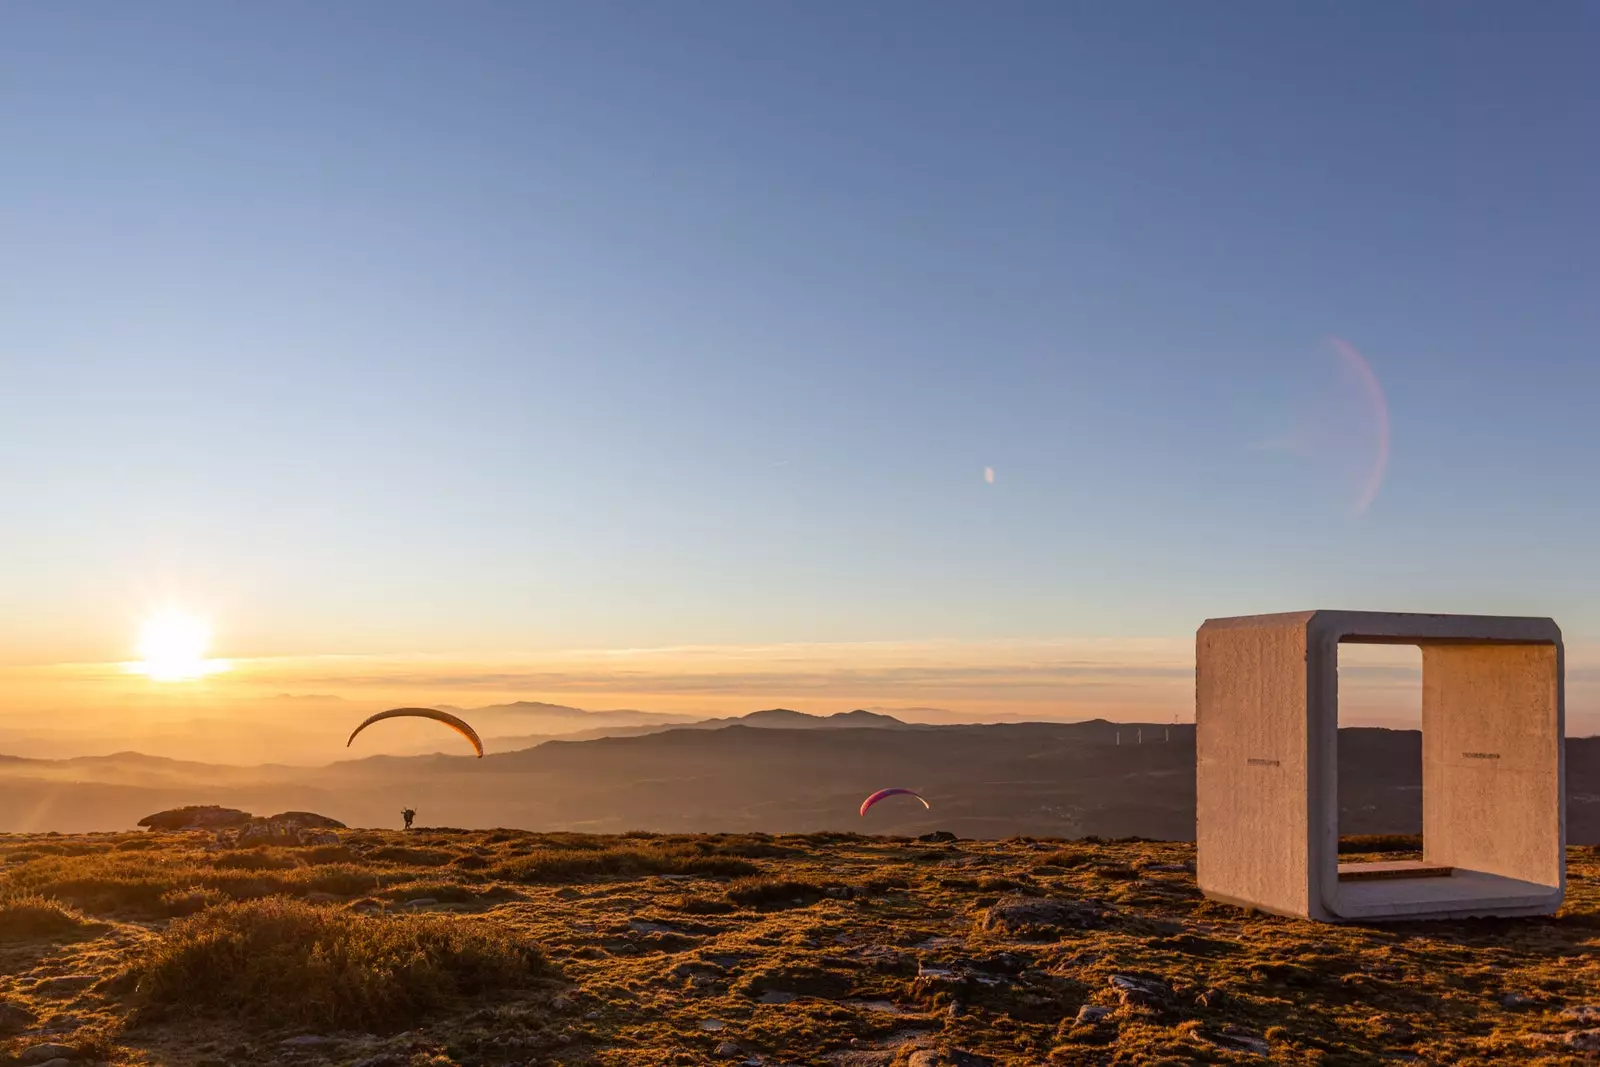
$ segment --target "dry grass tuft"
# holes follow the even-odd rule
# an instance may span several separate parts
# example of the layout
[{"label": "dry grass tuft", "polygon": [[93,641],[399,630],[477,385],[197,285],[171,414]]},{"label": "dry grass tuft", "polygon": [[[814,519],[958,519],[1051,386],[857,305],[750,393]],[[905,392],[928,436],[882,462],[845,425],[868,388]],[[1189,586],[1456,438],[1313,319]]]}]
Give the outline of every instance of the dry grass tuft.
[{"label": "dry grass tuft", "polygon": [[1348,835],[1340,837],[1338,849],[1339,854],[1354,854],[1388,852],[1422,852],[1422,835],[1386,834],[1373,834],[1371,835]]},{"label": "dry grass tuft", "polygon": [[496,875],[506,880],[529,884],[571,882],[593,877],[654,874],[678,874],[731,877],[754,874],[759,868],[742,858],[703,853],[691,847],[647,845],[639,848],[615,847],[598,851],[558,848],[539,848],[511,859],[495,871]]},{"label": "dry grass tuft", "polygon": [[0,941],[6,941],[58,937],[75,934],[99,925],[75,909],[57,899],[38,893],[7,893],[0,897]]},{"label": "dry grass tuft", "polygon": [[761,908],[787,907],[814,902],[824,895],[825,887],[815,882],[781,878],[751,877],[738,880],[726,892],[727,899],[742,906]]},{"label": "dry grass tuft", "polygon": [[223,905],[175,922],[133,968],[137,994],[147,1015],[191,1011],[235,1014],[263,1022],[343,1029],[404,1026],[458,997],[521,986],[552,973],[537,945],[498,928],[466,919],[433,915],[368,917],[282,898]]}]

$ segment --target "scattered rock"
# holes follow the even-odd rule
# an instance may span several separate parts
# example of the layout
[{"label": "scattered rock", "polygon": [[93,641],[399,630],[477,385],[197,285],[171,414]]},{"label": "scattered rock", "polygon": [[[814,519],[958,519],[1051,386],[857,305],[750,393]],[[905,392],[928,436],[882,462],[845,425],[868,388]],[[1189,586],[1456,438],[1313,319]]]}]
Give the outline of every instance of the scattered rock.
[{"label": "scattered rock", "polygon": [[930,1050],[924,1049],[913,1053],[907,1061],[908,1067],[993,1067],[995,1060],[959,1049],[950,1049]]},{"label": "scattered rock", "polygon": [[[335,821],[313,813],[287,813],[271,818],[252,818],[232,832],[231,836],[224,838],[219,835],[219,840],[233,848],[247,848],[263,845],[280,845],[299,846],[321,844],[339,844],[338,836],[327,829],[325,823],[339,825]],[[303,822],[303,818],[312,819],[311,823]]]},{"label": "scattered rock", "polygon": [[1203,1042],[1224,1050],[1262,1056],[1270,1055],[1270,1045],[1261,1035],[1237,1026],[1227,1026],[1220,1031],[1211,1033],[1199,1032],[1195,1036]]},{"label": "scattered rock", "polygon": [[1194,1001],[1196,1006],[1214,1010],[1222,1006],[1227,1000],[1227,993],[1220,988],[1208,987],[1195,996]]},{"label": "scattered rock", "polygon": [[1501,1006],[1509,1010],[1522,1010],[1537,1007],[1540,1003],[1537,999],[1516,993],[1508,993],[1500,998],[1499,1002]]},{"label": "scattered rock", "polygon": [[631,919],[627,922],[631,930],[638,933],[671,934],[681,934],[679,930],[669,925],[636,919]]},{"label": "scattered rock", "polygon": [[722,1021],[715,1019],[705,1019],[700,1021],[699,1026],[702,1031],[715,1032],[724,1029],[725,1025]]},{"label": "scattered rock", "polygon": [[1066,931],[1088,929],[1104,926],[1114,910],[1110,905],[1095,899],[1073,900],[1014,895],[1003,898],[987,909],[979,920],[978,926],[982,931],[1004,933],[1022,937],[1036,937],[1058,936]]},{"label": "scattered rock", "polygon": [[36,1065],[55,1060],[69,1062],[79,1057],[77,1050],[71,1046],[57,1043],[39,1043],[23,1049],[17,1058],[22,1064]]},{"label": "scattered rock", "polygon": [[1584,1024],[1591,1024],[1600,1023],[1600,1004],[1584,1004],[1565,1008],[1559,1013],[1560,1017]]},{"label": "scattered rock", "polygon": [[941,830],[937,830],[926,834],[921,835],[916,839],[920,842],[933,843],[953,843],[959,841],[958,836],[952,832]]},{"label": "scattered rock", "polygon": [[202,829],[213,830],[240,827],[250,822],[253,816],[241,810],[212,805],[199,805],[169,809],[144,817],[136,825],[154,830],[183,830]]},{"label": "scattered rock", "polygon": [[1076,1016],[1076,1023],[1084,1025],[1097,1025],[1112,1013],[1113,1009],[1107,1006],[1088,1004],[1081,1006]]},{"label": "scattered rock", "polygon": [[329,1043],[332,1039],[322,1035],[306,1034],[283,1039],[279,1045],[290,1048],[313,1047],[319,1046]]},{"label": "scattered rock", "polygon": [[419,908],[433,906],[438,904],[438,899],[430,897],[420,897],[406,901],[405,906],[412,908]]},{"label": "scattered rock", "polygon": [[740,1047],[735,1043],[731,1041],[723,1041],[716,1046],[715,1051],[716,1055],[727,1057],[732,1057],[740,1054]]},{"label": "scattered rock", "polygon": [[565,1013],[572,1010],[574,1003],[572,999],[564,995],[557,995],[550,1003],[551,1010],[557,1013]]},{"label": "scattered rock", "polygon": [[268,821],[294,822],[307,829],[317,829],[334,830],[347,828],[345,824],[337,820],[316,813],[300,811],[287,811],[268,817]]},{"label": "scattered rock", "polygon": [[1600,1028],[1575,1031],[1566,1034],[1564,1040],[1567,1046],[1577,1051],[1588,1052],[1600,1052]]},{"label": "scattered rock", "polygon": [[1150,978],[1124,975],[1111,975],[1107,983],[1125,1006],[1137,1006],[1155,1008],[1163,1008],[1169,1006],[1172,1000],[1171,990],[1163,983],[1158,980]]},{"label": "scattered rock", "polygon": [[59,996],[68,995],[94,983],[98,978],[94,974],[69,974],[42,978],[31,987],[34,993],[44,996]]},{"label": "scattered rock", "polygon": [[37,1019],[37,1015],[26,1007],[5,1001],[0,1001],[0,1034],[13,1033],[27,1028],[35,1023]]}]

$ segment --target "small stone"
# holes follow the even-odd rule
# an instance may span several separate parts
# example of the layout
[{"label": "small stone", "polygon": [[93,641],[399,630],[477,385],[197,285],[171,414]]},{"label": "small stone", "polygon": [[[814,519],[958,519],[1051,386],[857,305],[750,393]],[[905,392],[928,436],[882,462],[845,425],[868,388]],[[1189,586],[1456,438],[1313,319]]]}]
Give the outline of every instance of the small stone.
[{"label": "small stone", "polygon": [[67,1045],[56,1043],[40,1043],[25,1048],[18,1057],[21,1063],[35,1065],[59,1059],[66,1063],[78,1057],[77,1049]]},{"label": "small stone", "polygon": [[1600,1051],[1600,1028],[1574,1031],[1565,1035],[1565,1043],[1574,1050],[1585,1052],[1595,1052]]},{"label": "small stone", "polygon": [[583,1016],[586,1021],[593,1021],[598,1020],[602,1017],[600,1011],[590,1011]]},{"label": "small stone", "polygon": [[36,1014],[23,1006],[8,1002],[0,1001],[0,1034],[14,1032],[25,1029],[33,1024],[37,1019]]},{"label": "small stone", "polygon": [[550,1003],[551,1010],[561,1014],[569,1011],[573,1008],[573,1003],[572,999],[564,995],[557,995]]},{"label": "small stone", "polygon": [[699,1028],[704,1031],[713,1032],[722,1030],[725,1025],[722,1021],[715,1019],[705,1019],[700,1021]]},{"label": "small stone", "polygon": [[1508,993],[1500,998],[1499,1002],[1501,1006],[1509,1010],[1521,1010],[1537,1006],[1539,1002],[1535,999],[1519,993]]},{"label": "small stone", "polygon": [[731,1041],[723,1041],[716,1046],[715,1053],[720,1056],[727,1057],[738,1056],[741,1050],[739,1046],[735,1043]]},{"label": "small stone", "polygon": [[1094,899],[1073,900],[1012,895],[1000,900],[986,910],[977,924],[981,930],[993,933],[1003,933],[1024,937],[1057,936],[1066,931],[1095,928],[1105,925],[1113,910],[1109,905]]},{"label": "small stone", "polygon": [[1226,1026],[1218,1033],[1197,1035],[1202,1041],[1222,1049],[1267,1057],[1270,1053],[1270,1047],[1267,1041],[1258,1034],[1237,1026]]},{"label": "small stone", "polygon": [[1096,1025],[1112,1014],[1112,1008],[1101,1005],[1086,1004],[1081,1006],[1076,1016],[1076,1022],[1083,1025]]},{"label": "small stone", "polygon": [[421,897],[406,901],[406,907],[416,908],[432,906],[438,903],[437,898],[427,897]]},{"label": "small stone", "polygon": [[331,1039],[323,1035],[305,1034],[284,1039],[279,1044],[285,1047],[314,1047],[329,1043]]},{"label": "small stone", "polygon": [[37,981],[32,988],[33,993],[46,996],[54,996],[70,994],[91,984],[96,980],[96,976],[91,974],[69,974],[43,978]]},{"label": "small stone", "polygon": [[1170,990],[1162,983],[1153,979],[1122,975],[1112,975],[1108,980],[1108,984],[1118,996],[1124,1005],[1152,1007],[1157,1008],[1168,1005],[1172,997]]},{"label": "small stone", "polygon": [[929,1050],[925,1049],[913,1053],[907,1061],[907,1067],[993,1067],[994,1061],[989,1058],[958,1049]]}]

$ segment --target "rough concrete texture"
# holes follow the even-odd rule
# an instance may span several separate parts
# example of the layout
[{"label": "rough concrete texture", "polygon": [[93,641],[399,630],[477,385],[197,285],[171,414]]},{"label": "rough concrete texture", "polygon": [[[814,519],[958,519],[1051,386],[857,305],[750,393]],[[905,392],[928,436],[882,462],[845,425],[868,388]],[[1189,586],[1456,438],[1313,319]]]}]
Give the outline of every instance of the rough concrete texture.
[{"label": "rough concrete texture", "polygon": [[[1560,631],[1550,619],[1508,617],[1316,611],[1210,620],[1198,630],[1196,654],[1197,790],[1197,879],[1207,897],[1280,914],[1330,921],[1550,914],[1560,907],[1565,887],[1565,845],[1563,656]],[[1455,868],[1448,877],[1339,879],[1337,791],[1338,645],[1345,642],[1415,644],[1423,653],[1424,843],[1426,863]]]}]

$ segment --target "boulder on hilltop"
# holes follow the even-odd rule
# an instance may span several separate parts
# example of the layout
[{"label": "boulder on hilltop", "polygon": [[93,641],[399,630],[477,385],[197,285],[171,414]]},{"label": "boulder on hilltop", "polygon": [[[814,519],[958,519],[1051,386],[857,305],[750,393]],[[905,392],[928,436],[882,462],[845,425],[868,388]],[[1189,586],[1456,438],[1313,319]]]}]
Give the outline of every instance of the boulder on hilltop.
[{"label": "boulder on hilltop", "polygon": [[244,811],[213,805],[173,808],[146,817],[137,824],[153,830],[201,830],[215,832],[218,845],[230,847],[252,847],[258,845],[296,845],[337,844],[339,839],[332,831],[346,828],[342,822],[313,812],[287,811],[268,817],[258,817]]},{"label": "boulder on hilltop", "polygon": [[305,829],[347,829],[346,824],[334,819],[316,813],[300,811],[288,811],[267,817],[269,821],[278,822],[292,822]]},{"label": "boulder on hilltop", "polygon": [[147,816],[138,821],[137,825],[154,830],[188,830],[192,829],[215,830],[239,827],[249,823],[252,818],[252,814],[240,810],[213,805],[193,805],[166,810]]}]

